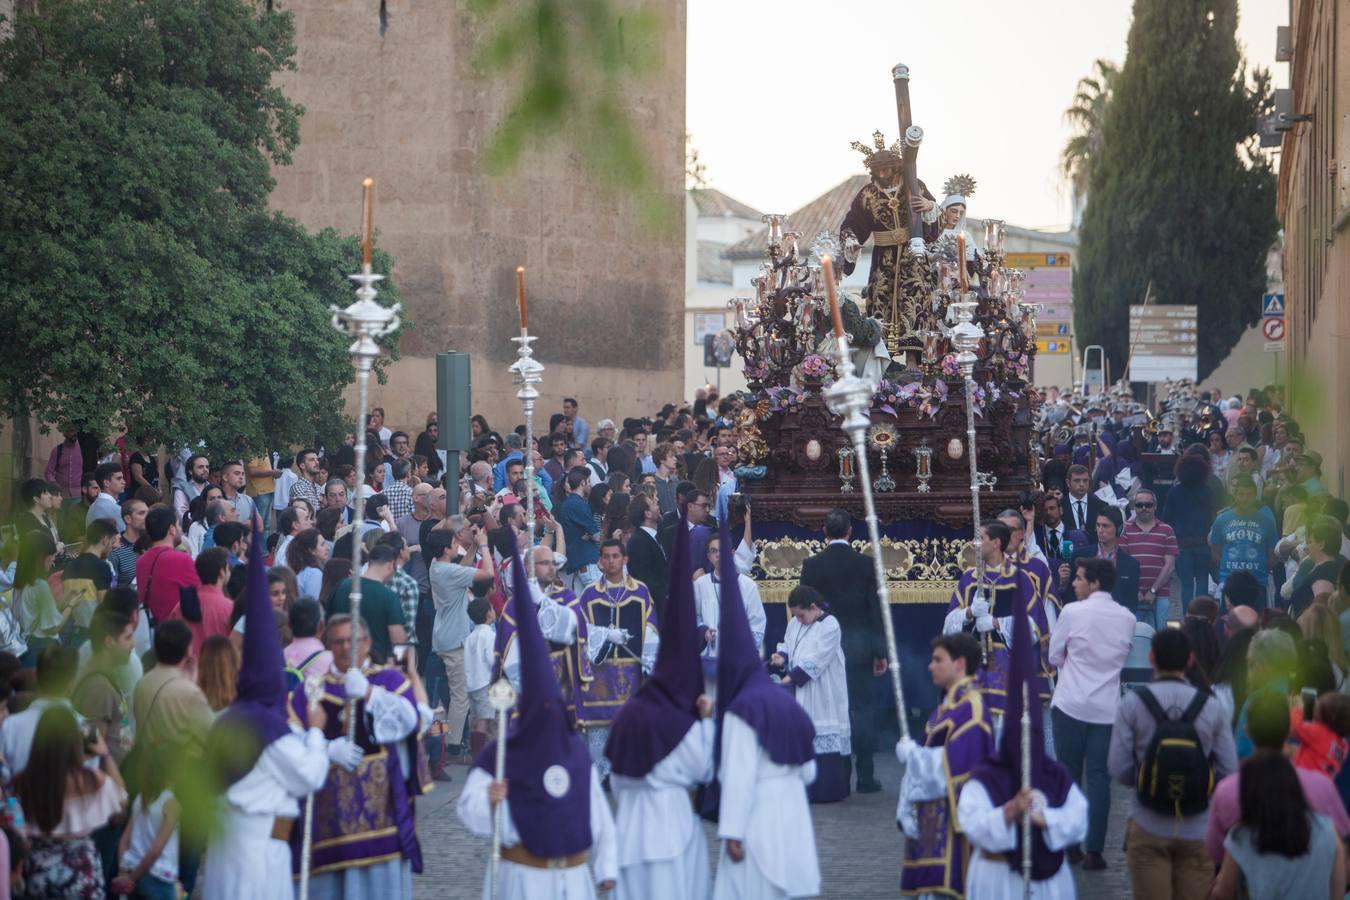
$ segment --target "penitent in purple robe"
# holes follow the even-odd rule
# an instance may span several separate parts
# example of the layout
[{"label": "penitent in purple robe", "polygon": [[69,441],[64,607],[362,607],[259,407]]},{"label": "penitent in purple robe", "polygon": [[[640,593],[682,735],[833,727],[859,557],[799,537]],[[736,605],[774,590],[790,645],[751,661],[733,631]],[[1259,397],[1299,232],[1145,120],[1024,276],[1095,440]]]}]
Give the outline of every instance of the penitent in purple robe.
[{"label": "penitent in purple robe", "polygon": [[[1021,604],[1029,613],[1040,606],[1032,580],[1012,562],[1007,559],[998,570],[985,570],[985,586],[987,598],[991,604],[991,614],[998,620],[1010,619],[1015,604]],[[1000,627],[984,634],[975,631],[973,622],[967,628],[986,649],[986,658],[977,678],[977,685],[984,695],[991,716],[1002,716],[1005,709],[1009,660],[1008,647]],[[963,573],[949,603],[949,612],[968,607],[976,595],[976,574],[973,568]]]},{"label": "penitent in purple robe", "polygon": [[627,575],[622,583],[610,584],[604,578],[587,588],[580,597],[579,602],[589,625],[626,630],[630,638],[626,644],[608,642],[593,667],[593,679],[581,687],[578,704],[578,717],[582,724],[607,726],[627,700],[635,694],[643,679],[643,660],[654,661],[656,647],[646,647],[649,628],[654,635],[656,628],[655,608],[646,586]]},{"label": "penitent in purple robe", "polygon": [[1052,698],[1055,671],[1048,661],[1051,621],[1051,605],[1057,611],[1056,593],[1057,578],[1045,561],[1029,554],[1024,544],[1016,554],[1008,555],[1014,565],[1030,579],[1034,590],[1035,602],[1029,610],[1031,621],[1038,633],[1037,663],[1039,674],[1037,686],[1042,704],[1047,706]]},{"label": "penitent in purple robe", "polygon": [[[910,764],[901,793],[901,817],[912,817],[911,827],[917,830],[917,837],[907,837],[901,879],[901,895],[942,894],[958,897],[964,896],[964,875],[970,852],[955,816],[960,791],[974,767],[994,751],[993,725],[974,675],[953,685],[927,722],[921,752],[925,757]],[[909,779],[923,779],[930,784],[915,786]],[[929,799],[913,799],[915,794]]]},{"label": "penitent in purple robe", "polygon": [[[355,740],[365,753],[362,763],[353,773],[332,765],[325,785],[314,794],[314,819],[312,839],[311,873],[316,875],[335,870],[380,863],[401,856],[410,862],[414,874],[422,871],[422,855],[415,828],[414,797],[432,788],[416,728],[403,742],[414,771],[404,772],[396,746],[376,743],[368,727],[368,718],[361,700]],[[347,711],[343,672],[325,676],[321,701],[327,715],[324,735],[330,741],[346,734]],[[406,677],[393,666],[366,668],[365,674],[372,686],[380,687],[417,708],[412,688]],[[303,684],[292,691],[289,704],[290,721],[304,727],[308,719]],[[302,826],[291,831],[293,873],[299,873]]]},{"label": "penitent in purple robe", "polygon": [[[550,598],[571,612],[576,620],[576,640],[570,644],[548,642],[549,657],[555,677],[560,686],[569,723],[573,726],[585,719],[583,689],[594,677],[588,653],[588,636],[586,616],[576,595],[569,589],[559,588],[548,592]],[[515,604],[513,597],[504,605],[502,618],[497,622],[494,655],[493,683],[501,677],[504,663],[515,642],[517,631]]]}]

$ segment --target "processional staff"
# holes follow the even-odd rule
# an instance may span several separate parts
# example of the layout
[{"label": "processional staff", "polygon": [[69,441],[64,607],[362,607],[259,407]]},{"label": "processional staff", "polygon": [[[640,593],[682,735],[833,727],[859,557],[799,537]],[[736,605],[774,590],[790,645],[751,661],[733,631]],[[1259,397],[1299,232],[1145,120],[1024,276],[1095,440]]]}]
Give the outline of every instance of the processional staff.
[{"label": "processional staff", "polygon": [[887,581],[865,443],[865,437],[869,422],[867,411],[871,403],[874,386],[855,374],[847,335],[844,331],[836,290],[832,258],[826,254],[821,261],[837,345],[839,378],[825,391],[826,402],[832,412],[842,417],[842,426],[851,439],[863,491],[865,515],[873,552],[877,599],[880,608],[901,738],[909,738],[909,733],[894,628],[889,608]]}]

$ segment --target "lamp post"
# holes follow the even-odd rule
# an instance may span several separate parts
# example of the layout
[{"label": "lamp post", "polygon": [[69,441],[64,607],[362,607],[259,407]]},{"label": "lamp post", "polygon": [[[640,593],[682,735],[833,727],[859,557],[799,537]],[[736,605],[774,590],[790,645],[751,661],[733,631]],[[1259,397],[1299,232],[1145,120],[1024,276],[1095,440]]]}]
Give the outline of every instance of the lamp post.
[{"label": "lamp post", "polygon": [[[350,276],[357,284],[356,301],[346,308],[330,307],[334,329],[353,339],[349,351],[357,370],[358,392],[358,424],[355,460],[358,477],[363,477],[367,450],[366,421],[369,377],[375,361],[382,354],[377,340],[394,332],[400,325],[401,304],[385,307],[376,302],[376,284],[385,277],[373,273],[371,261],[371,235],[373,180],[368,178],[364,182],[366,212],[364,216],[363,261],[361,273]],[[351,614],[353,621],[353,647],[359,638],[362,593],[360,572],[362,544],[360,538],[361,524],[364,520],[365,496],[358,485],[354,517],[352,549],[352,584],[350,594]],[[355,741],[356,724],[355,705],[357,698],[347,698],[349,708],[347,730],[349,740]],[[362,661],[353,652],[352,669],[359,669]]]}]

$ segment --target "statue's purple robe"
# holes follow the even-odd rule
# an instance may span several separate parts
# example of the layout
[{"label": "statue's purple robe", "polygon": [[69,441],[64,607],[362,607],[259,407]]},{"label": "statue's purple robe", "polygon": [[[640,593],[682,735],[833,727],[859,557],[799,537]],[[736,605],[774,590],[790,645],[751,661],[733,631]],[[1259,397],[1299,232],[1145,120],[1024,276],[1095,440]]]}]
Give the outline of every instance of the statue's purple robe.
[{"label": "statue's purple robe", "polygon": [[642,660],[647,628],[656,629],[655,607],[646,586],[629,575],[621,584],[609,585],[603,578],[583,591],[579,602],[589,625],[626,629],[631,637],[627,645],[608,644],[603,657],[593,665],[593,680],[582,686],[579,694],[578,715],[581,724],[607,726],[627,700],[635,694],[643,679]]},{"label": "statue's purple robe", "polygon": [[[593,673],[587,650],[587,619],[576,596],[570,589],[560,588],[548,593],[549,597],[572,612],[577,621],[577,639],[570,645],[548,642],[549,656],[553,671],[561,689],[569,723],[574,726],[584,718],[582,687],[593,679]],[[517,630],[514,598],[506,602],[501,619],[497,622],[494,655],[493,683],[501,677],[503,664],[515,640]]]},{"label": "statue's purple robe", "polygon": [[[355,740],[366,754],[354,773],[331,765],[327,782],[314,796],[311,873],[316,875],[340,869],[382,863],[401,856],[410,861],[413,873],[422,873],[423,859],[415,827],[414,798],[432,787],[417,728],[404,741],[414,772],[404,772],[395,746],[376,743],[367,726],[367,717],[361,700]],[[324,678],[321,702],[327,715],[324,736],[331,741],[348,733],[344,673],[331,673]],[[411,684],[397,668],[387,666],[365,669],[370,684],[384,689],[417,708]],[[293,690],[288,705],[290,721],[307,728],[308,712],[302,684]],[[293,831],[291,840],[293,871],[298,876],[304,816]]]},{"label": "statue's purple robe", "polygon": [[[993,615],[997,620],[1013,615],[1014,603],[1021,603],[1034,616],[1041,604],[1030,577],[1009,560],[1005,559],[1003,566],[997,571],[986,570],[985,580]],[[1005,708],[1009,653],[998,628],[988,633],[987,644],[985,635],[971,631],[987,650],[986,659],[977,677],[978,687],[983,693],[991,715],[1002,716]],[[976,589],[976,577],[974,568],[963,573],[953,594],[949,606],[949,611],[968,607],[974,598]],[[1048,633],[1042,608],[1039,623]]]},{"label": "statue's purple robe", "polygon": [[975,765],[990,756],[994,749],[993,725],[982,692],[978,689],[974,675],[955,684],[931,715],[926,726],[922,747],[943,747],[947,773],[947,795],[939,799],[916,803],[919,837],[905,842],[905,854],[901,877],[901,895],[939,894],[964,897],[964,874],[971,851],[954,816],[960,791]]}]

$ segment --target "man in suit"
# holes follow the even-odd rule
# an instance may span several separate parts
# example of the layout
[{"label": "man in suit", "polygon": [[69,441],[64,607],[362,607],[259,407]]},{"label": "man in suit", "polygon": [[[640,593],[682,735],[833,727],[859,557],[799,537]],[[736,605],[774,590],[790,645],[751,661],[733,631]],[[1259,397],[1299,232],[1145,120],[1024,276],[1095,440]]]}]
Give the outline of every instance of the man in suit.
[{"label": "man in suit", "polygon": [[663,619],[669,576],[666,552],[657,537],[657,526],[660,520],[659,505],[640,494],[629,505],[628,514],[635,527],[627,545],[628,571],[631,576],[647,585],[659,622]]},{"label": "man in suit", "polygon": [[1052,571],[1058,567],[1052,562],[1067,559],[1063,551],[1063,540],[1069,540],[1075,549],[1092,543],[1084,531],[1069,528],[1067,523],[1063,520],[1063,507],[1059,497],[1049,493],[1042,500],[1033,530],[1034,542],[1051,565]]},{"label": "man in suit", "polygon": [[[702,570],[706,564],[707,543],[712,533],[706,524],[713,499],[690,482],[682,482],[677,490],[678,503],[685,511],[689,532],[691,569],[687,576],[692,580],[694,571]],[[672,554],[676,529],[681,525],[677,514],[673,521],[666,515],[660,535],[660,541],[667,558]]]},{"label": "man in suit", "polygon": [[1119,547],[1119,537],[1123,527],[1123,518],[1119,509],[1104,504],[1095,521],[1096,543],[1075,550],[1073,558],[1059,566],[1060,595],[1062,603],[1073,602],[1076,598],[1071,581],[1079,558],[1103,558],[1113,562],[1116,576],[1111,592],[1116,602],[1133,612],[1137,609],[1140,568],[1138,560]]},{"label": "man in suit", "polygon": [[857,791],[861,793],[877,792],[882,788],[874,776],[872,755],[875,742],[875,711],[871,697],[874,678],[886,671],[887,662],[873,563],[870,558],[852,549],[848,542],[851,535],[851,518],[845,510],[835,509],[826,515],[825,525],[826,549],[803,562],[800,584],[814,588],[821,593],[841,628],[852,737],[852,750],[856,759]]},{"label": "man in suit", "polygon": [[1091,472],[1083,465],[1074,465],[1068,469],[1068,485],[1069,493],[1064,498],[1064,511],[1063,518],[1069,529],[1083,532],[1088,535],[1094,534],[1095,524],[1098,513],[1108,505],[1094,494],[1090,494]]}]

